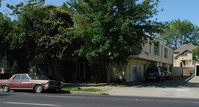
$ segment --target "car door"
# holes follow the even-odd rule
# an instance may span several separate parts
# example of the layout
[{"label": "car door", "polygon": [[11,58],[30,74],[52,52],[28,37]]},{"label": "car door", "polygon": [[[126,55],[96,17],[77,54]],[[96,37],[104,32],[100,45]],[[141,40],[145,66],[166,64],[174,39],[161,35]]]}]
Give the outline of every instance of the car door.
[{"label": "car door", "polygon": [[29,89],[32,88],[32,84],[29,77],[27,76],[29,75],[24,74],[22,75],[21,76],[20,84],[21,82],[20,86],[21,84],[21,88],[25,89]]},{"label": "car door", "polygon": [[10,82],[10,88],[15,89],[21,88],[20,87],[20,81],[21,75],[15,75],[15,76]]}]

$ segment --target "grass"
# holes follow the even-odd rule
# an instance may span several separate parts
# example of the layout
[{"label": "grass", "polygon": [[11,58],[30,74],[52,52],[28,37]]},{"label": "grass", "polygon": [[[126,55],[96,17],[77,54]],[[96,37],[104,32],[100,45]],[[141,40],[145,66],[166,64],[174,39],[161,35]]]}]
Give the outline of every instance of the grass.
[{"label": "grass", "polygon": [[90,92],[101,92],[108,91],[106,89],[102,89],[92,88],[84,88],[72,87],[68,87],[66,88],[62,88],[63,91],[77,91]]}]

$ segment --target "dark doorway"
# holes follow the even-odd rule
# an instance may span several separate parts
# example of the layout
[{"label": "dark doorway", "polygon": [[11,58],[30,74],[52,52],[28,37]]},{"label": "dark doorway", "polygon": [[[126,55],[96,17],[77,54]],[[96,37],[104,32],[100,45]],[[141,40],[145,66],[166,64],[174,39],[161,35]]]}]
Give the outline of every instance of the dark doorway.
[{"label": "dark doorway", "polygon": [[197,74],[195,75],[199,76],[199,65],[197,65],[196,68],[196,72]]},{"label": "dark doorway", "polygon": [[61,72],[61,75],[64,80],[64,82],[72,82],[73,80],[74,75],[76,71],[76,64],[72,61],[62,61],[62,66],[63,68]]},{"label": "dark doorway", "polygon": [[79,63],[79,76],[80,80],[85,80],[85,67],[86,67],[84,62],[80,62],[82,63]]}]

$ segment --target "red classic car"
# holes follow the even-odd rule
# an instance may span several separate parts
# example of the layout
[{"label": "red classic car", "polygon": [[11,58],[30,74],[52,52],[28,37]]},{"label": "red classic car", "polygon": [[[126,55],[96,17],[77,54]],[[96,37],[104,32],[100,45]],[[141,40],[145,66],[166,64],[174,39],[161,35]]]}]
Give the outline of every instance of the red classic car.
[{"label": "red classic car", "polygon": [[40,93],[45,90],[52,90],[61,89],[63,85],[62,86],[62,82],[53,80],[45,80],[40,77],[41,76],[26,74],[14,74],[12,77],[7,80],[0,80],[0,88],[2,88],[4,92],[9,92],[10,88],[12,90],[33,90],[37,93]]}]

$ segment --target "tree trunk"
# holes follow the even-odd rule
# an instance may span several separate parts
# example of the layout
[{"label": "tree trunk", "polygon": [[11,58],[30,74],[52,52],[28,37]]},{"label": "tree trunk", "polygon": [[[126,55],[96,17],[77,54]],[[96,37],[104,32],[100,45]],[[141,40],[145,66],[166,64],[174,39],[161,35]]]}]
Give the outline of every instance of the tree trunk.
[{"label": "tree trunk", "polygon": [[106,63],[105,68],[107,75],[107,84],[110,84],[111,83],[110,74],[110,67],[108,63],[107,65]]},{"label": "tree trunk", "polygon": [[57,77],[52,63],[52,58],[49,57],[48,59],[50,67],[51,70],[53,75],[53,79],[57,80]]}]

